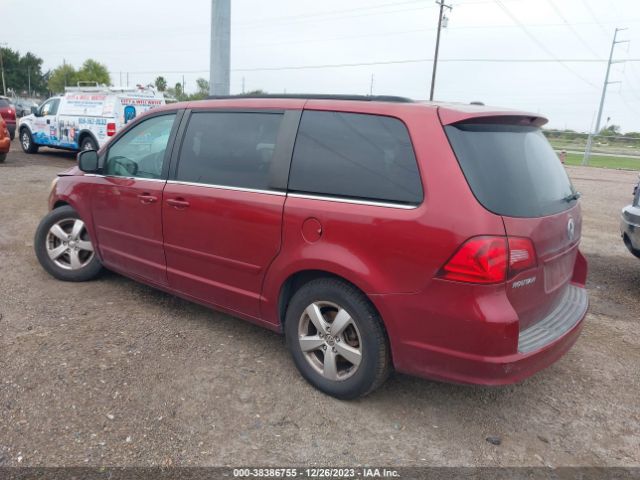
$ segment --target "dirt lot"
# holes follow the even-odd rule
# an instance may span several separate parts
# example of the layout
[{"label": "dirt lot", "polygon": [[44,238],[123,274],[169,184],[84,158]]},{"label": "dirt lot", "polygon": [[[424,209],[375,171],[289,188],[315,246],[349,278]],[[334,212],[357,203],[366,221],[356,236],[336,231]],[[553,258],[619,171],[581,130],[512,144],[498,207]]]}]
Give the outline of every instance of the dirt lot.
[{"label": "dirt lot", "polygon": [[[289,358],[282,338],[252,325],[172,297],[111,273],[88,284],[59,283],[37,265],[31,241],[37,224],[45,211],[49,184],[56,172],[74,165],[72,154],[48,151],[34,156],[23,155],[16,141],[6,162],[0,168],[0,465],[309,465],[539,465],[640,466],[640,262],[626,251],[618,235],[619,208],[630,201],[634,172],[571,167],[570,173],[583,198],[585,221],[583,249],[590,262],[589,290],[592,304],[581,339],[563,360],[520,385],[498,388],[456,386],[396,375],[374,394],[357,402],[339,402],[316,391],[301,379]],[[487,436],[501,436],[501,445],[487,443]]]}]

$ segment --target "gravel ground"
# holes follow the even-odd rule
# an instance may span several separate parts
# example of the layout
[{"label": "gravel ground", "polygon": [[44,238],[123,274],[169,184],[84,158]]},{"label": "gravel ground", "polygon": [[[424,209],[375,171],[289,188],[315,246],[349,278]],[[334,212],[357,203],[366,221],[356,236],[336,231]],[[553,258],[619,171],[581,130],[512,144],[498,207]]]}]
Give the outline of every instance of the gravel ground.
[{"label": "gravel ground", "polygon": [[[589,289],[592,303],[583,333],[574,348],[556,364],[521,384],[497,388],[465,387],[395,375],[379,390],[363,400],[342,402],[323,395],[302,381],[289,358],[283,338],[237,319],[189,303],[111,273],[94,282],[73,284],[56,281],[40,269],[33,252],[32,237],[39,219],[45,212],[49,184],[56,172],[73,165],[73,154],[43,150],[40,155],[24,156],[15,140],[7,160],[0,170],[0,466],[296,465],[346,465],[367,464],[397,466],[429,465],[500,466],[640,466],[640,261],[628,254],[617,232],[620,207],[629,202],[636,173],[573,167],[568,171],[582,193],[585,218],[583,249],[590,263]],[[501,438],[498,446],[486,440],[489,436]]]}]

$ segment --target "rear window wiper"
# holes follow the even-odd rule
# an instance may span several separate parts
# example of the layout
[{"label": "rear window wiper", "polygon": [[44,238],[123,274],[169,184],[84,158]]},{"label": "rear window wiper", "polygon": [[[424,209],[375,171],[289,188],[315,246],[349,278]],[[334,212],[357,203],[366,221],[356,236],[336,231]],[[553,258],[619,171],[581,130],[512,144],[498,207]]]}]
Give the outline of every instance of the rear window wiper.
[{"label": "rear window wiper", "polygon": [[563,201],[570,202],[576,200],[577,200],[581,197],[581,193],[576,191],[564,197]]}]

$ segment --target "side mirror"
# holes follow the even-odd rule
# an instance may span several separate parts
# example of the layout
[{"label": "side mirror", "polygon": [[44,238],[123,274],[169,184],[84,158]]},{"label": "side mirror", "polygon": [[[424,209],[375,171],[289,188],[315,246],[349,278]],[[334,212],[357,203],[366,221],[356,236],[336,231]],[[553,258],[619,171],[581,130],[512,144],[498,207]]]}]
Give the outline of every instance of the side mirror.
[{"label": "side mirror", "polygon": [[38,107],[36,106],[31,106],[30,110],[33,115],[38,116]]},{"label": "side mirror", "polygon": [[99,167],[99,159],[97,151],[93,150],[85,150],[78,153],[77,157],[78,165],[81,171],[88,173],[94,173],[98,171]]}]

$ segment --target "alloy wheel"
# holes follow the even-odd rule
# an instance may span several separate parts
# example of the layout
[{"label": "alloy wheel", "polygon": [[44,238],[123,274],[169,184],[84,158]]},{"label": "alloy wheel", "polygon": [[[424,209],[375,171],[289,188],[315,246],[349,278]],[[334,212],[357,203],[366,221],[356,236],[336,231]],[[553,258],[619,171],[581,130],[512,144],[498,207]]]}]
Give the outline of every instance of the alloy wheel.
[{"label": "alloy wheel", "polygon": [[30,146],[30,141],[29,134],[25,131],[24,130],[21,137],[22,141],[22,146],[24,150],[28,150]]},{"label": "alloy wheel", "polygon": [[68,270],[78,270],[86,266],[94,258],[94,249],[83,221],[76,218],[68,218],[59,221],[52,225],[47,234],[46,239],[46,250],[49,257],[58,267]]},{"label": "alloy wheel", "polygon": [[353,318],[345,309],[334,303],[325,301],[318,301],[309,305],[304,311],[299,320],[298,333],[298,341],[304,357],[314,370],[328,380],[341,381],[348,379],[356,373],[362,360],[362,350],[361,335]]}]

